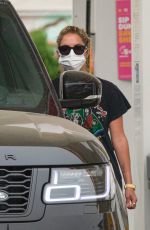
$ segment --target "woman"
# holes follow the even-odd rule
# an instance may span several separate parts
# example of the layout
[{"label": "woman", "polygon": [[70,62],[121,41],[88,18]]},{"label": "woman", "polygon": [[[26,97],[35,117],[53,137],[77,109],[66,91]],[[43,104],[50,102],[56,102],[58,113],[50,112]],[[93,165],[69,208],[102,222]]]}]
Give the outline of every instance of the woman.
[{"label": "woman", "polygon": [[[130,160],[128,142],[124,132],[123,123],[123,115],[130,107],[130,105],[120,90],[112,83],[106,80],[100,79],[102,83],[102,97],[100,105],[96,107],[89,109],[69,110],[67,109],[65,113],[65,117],[71,120],[76,122],[86,128],[94,134],[98,133],[102,125],[104,126],[106,135],[105,136],[105,146],[110,153],[111,151],[110,158],[113,163],[114,170],[116,174],[119,179],[118,180],[121,186],[121,181],[120,176],[116,168],[117,162],[113,150],[111,150],[114,148],[118,161],[120,165],[124,180],[125,184],[125,193],[127,208],[132,209],[136,207],[137,198],[135,192],[135,186],[132,182]],[[60,33],[57,40],[58,50],[58,58],[60,65],[62,71],[71,69],[76,70],[87,71],[87,65],[86,61],[88,57],[89,46],[90,40],[85,31],[77,27],[73,26],[66,26]],[[59,91],[59,78],[53,81],[57,94]],[[110,139],[108,133],[108,132],[110,132]],[[111,145],[114,147],[112,149]]]}]

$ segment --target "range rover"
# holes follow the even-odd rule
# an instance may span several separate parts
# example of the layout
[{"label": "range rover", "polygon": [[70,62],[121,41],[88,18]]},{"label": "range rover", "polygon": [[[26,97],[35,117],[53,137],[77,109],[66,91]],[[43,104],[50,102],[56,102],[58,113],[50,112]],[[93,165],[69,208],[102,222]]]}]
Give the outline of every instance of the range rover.
[{"label": "range rover", "polygon": [[[63,118],[62,115],[61,105],[65,107],[72,105],[73,107],[84,106],[89,106],[97,103],[100,98],[94,94],[98,95],[101,89],[100,84],[89,75],[83,77],[81,73],[70,73],[69,82],[64,80],[62,83],[61,93],[62,98],[59,102],[56,93],[47,72],[33,43],[21,20],[10,2],[6,0],[0,0],[0,45],[1,49],[0,54],[0,230],[39,230],[43,229],[48,230],[68,230],[72,229],[85,230],[128,230],[128,218],[123,195],[115,176],[113,168],[106,151],[102,143],[98,139],[83,128]],[[84,91],[84,97],[68,99],[64,97],[69,91],[70,82],[76,85],[81,77],[82,86],[89,89],[86,95]],[[82,87],[77,87],[82,91]]]}]

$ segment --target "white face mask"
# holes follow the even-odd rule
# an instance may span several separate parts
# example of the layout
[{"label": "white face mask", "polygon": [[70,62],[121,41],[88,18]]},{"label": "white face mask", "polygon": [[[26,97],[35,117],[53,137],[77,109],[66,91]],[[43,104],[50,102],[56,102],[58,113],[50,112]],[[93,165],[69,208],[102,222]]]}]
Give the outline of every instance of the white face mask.
[{"label": "white face mask", "polygon": [[84,54],[80,55],[76,55],[72,49],[69,54],[70,55],[61,55],[60,53],[59,62],[62,66],[63,64],[63,66],[65,70],[69,70],[70,69],[79,71],[85,63],[86,61]]}]

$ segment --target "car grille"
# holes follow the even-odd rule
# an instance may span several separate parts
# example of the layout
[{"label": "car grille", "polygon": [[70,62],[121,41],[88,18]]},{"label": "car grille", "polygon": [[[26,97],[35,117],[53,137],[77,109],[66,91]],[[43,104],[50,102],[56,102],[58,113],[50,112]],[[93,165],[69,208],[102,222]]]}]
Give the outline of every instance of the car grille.
[{"label": "car grille", "polygon": [[[17,167],[8,167],[4,168],[0,168],[0,214],[20,214],[24,213],[27,209],[29,198],[31,183],[32,174],[32,170],[31,168]],[[3,196],[3,195],[5,195],[5,200]]]}]

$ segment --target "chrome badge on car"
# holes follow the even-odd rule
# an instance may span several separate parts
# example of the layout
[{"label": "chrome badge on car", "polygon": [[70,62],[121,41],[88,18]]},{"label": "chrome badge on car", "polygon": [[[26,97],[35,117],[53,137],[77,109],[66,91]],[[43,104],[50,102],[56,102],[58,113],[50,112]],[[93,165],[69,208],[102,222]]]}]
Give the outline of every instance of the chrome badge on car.
[{"label": "chrome badge on car", "polygon": [[0,191],[0,201],[6,201],[8,198],[8,194],[6,192],[2,191]]}]

